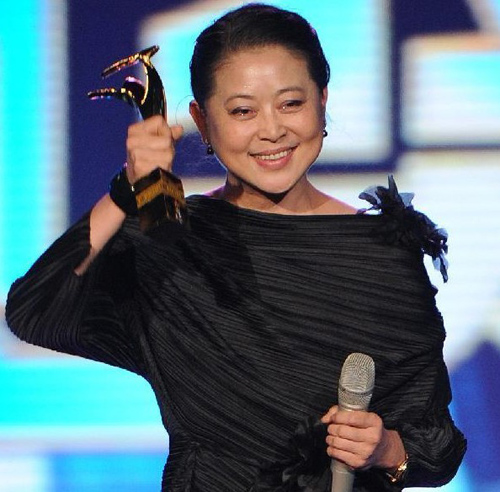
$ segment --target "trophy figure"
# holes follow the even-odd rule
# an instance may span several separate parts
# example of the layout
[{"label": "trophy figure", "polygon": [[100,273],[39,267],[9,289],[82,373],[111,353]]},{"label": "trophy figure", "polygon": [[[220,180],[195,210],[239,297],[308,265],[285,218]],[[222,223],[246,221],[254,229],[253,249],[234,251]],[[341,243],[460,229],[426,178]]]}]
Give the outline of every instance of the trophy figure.
[{"label": "trophy figure", "polygon": [[[159,50],[159,46],[153,46],[114,63],[103,71],[101,75],[105,78],[123,69],[141,62],[144,68],[146,79],[145,84],[133,77],[126,77],[121,89],[107,88],[95,90],[88,93],[89,99],[118,99],[126,102],[137,110],[140,116],[145,119],[154,115],[166,116],[166,101],[164,89],[160,76],[151,62],[151,57]],[[134,193],[139,217],[140,227],[143,232],[148,232],[164,221],[172,221],[183,224],[187,223],[187,209],[181,180],[173,174],[158,167],[148,175],[140,179],[132,185],[131,189]]]}]

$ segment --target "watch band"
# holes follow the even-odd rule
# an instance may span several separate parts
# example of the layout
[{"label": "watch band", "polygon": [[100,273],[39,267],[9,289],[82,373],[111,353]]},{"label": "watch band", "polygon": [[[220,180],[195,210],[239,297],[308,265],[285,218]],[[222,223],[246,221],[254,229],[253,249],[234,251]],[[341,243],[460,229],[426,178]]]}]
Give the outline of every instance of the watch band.
[{"label": "watch band", "polygon": [[391,472],[387,471],[385,472],[391,483],[398,483],[403,481],[405,477],[407,471],[409,459],[408,454],[406,454],[405,458],[401,464],[397,467],[395,471]]}]

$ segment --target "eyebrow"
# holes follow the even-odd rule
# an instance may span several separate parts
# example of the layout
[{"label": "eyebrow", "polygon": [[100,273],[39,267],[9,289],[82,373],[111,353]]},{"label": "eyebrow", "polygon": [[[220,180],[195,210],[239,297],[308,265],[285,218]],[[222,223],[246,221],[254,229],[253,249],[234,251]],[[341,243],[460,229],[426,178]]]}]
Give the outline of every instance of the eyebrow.
[{"label": "eyebrow", "polygon": [[[306,92],[304,88],[299,86],[291,86],[278,90],[276,93],[277,96],[284,94],[282,93],[290,92],[294,92],[296,91],[304,93]],[[225,102],[226,104],[231,101],[238,98],[251,100],[255,99],[255,97],[251,95],[243,93],[237,93],[227,98]]]}]

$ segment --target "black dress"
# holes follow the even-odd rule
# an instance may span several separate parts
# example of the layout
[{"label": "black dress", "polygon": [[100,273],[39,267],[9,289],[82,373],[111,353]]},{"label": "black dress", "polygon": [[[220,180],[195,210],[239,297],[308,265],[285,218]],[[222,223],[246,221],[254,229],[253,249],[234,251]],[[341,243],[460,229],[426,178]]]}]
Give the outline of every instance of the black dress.
[{"label": "black dress", "polygon": [[[171,443],[161,489],[172,492],[329,491],[330,472],[325,440],[326,429],[318,420],[337,400],[337,384],[343,360],[352,352],[363,352],[373,357],[376,365],[376,385],[370,409],[382,417],[387,428],[399,430],[411,460],[405,486],[437,486],[453,478],[465,451],[465,440],[449,416],[450,387],[441,352],[445,335],[441,316],[435,305],[435,294],[422,261],[423,250],[442,260],[445,238],[425,216],[416,212],[394,188],[377,188],[365,196],[382,215],[286,216],[241,209],[225,202],[201,196],[189,197],[190,228],[164,225],[152,237],[141,234],[134,218],[130,218],[82,277],[72,272],[89,252],[89,220],[87,215],[58,240],[10,290],[6,312],[9,326],[23,341],[115,365],[143,376],[153,387]],[[392,485],[381,470],[374,469],[357,474],[354,491],[397,491],[402,485]]]}]

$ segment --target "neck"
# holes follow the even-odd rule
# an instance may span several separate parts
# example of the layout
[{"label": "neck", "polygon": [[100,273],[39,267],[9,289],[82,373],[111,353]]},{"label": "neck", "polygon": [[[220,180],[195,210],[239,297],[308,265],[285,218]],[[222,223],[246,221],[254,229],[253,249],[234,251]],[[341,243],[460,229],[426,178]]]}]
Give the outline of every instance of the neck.
[{"label": "neck", "polygon": [[209,194],[215,198],[221,199],[243,208],[272,213],[292,215],[306,215],[316,213],[318,207],[320,207],[328,197],[316,189],[305,176],[289,190],[282,193],[266,193],[240,181],[236,183],[232,183],[230,179],[226,179],[225,185]]}]

